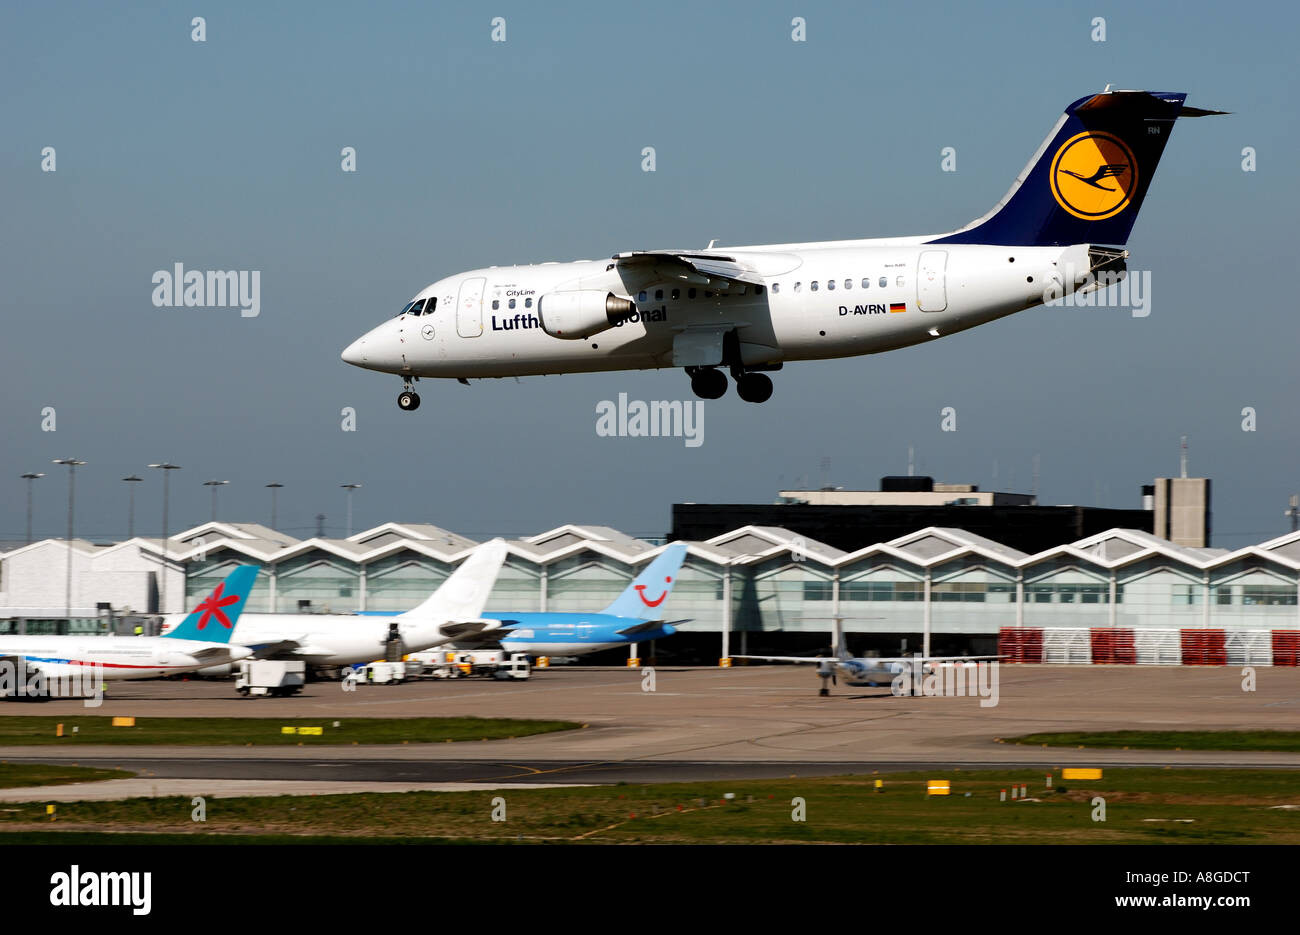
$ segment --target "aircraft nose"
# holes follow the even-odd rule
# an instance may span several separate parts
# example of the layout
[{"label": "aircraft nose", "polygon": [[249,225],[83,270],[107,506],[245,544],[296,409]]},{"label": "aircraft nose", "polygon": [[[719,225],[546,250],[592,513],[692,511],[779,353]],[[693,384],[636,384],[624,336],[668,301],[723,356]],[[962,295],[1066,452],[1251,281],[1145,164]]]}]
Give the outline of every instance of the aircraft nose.
[{"label": "aircraft nose", "polygon": [[341,355],[341,359],[346,363],[357,366],[364,366],[366,361],[366,345],[367,341],[365,336],[354,341],[344,349]]}]

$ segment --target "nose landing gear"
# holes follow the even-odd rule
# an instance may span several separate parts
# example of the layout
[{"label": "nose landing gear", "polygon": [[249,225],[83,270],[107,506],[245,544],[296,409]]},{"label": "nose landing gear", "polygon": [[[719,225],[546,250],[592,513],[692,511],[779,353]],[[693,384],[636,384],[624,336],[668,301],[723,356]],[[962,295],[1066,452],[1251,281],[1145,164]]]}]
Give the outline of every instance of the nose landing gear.
[{"label": "nose landing gear", "polygon": [[403,390],[398,397],[398,404],[399,408],[405,411],[412,411],[419,408],[420,402],[420,395],[413,390],[410,380],[404,381]]}]

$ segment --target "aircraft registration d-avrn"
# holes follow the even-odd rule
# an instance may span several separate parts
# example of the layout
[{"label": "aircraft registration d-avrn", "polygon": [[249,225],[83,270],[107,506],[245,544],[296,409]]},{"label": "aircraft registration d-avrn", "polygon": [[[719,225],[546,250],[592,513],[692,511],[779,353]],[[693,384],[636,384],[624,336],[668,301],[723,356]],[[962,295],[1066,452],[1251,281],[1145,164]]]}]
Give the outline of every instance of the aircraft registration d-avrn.
[{"label": "aircraft registration d-avrn", "polygon": [[1071,103],[1000,202],[981,218],[950,234],[688,250],[631,251],[600,260],[477,269],[441,279],[420,292],[396,315],[345,348],[341,359],[359,367],[401,376],[404,385],[397,404],[406,411],[420,406],[413,384],[420,377],[468,379],[674,367],[684,367],[696,396],[713,400],[725,395],[729,370],[741,399],[760,404],[772,395],[771,373],[790,361],[828,359],[877,353],[932,341],[1072,293],[1099,288],[1102,272],[1117,280],[1126,268],[1126,243],[1176,119],[1222,113],[1185,106],[1186,93],[1107,90]]}]

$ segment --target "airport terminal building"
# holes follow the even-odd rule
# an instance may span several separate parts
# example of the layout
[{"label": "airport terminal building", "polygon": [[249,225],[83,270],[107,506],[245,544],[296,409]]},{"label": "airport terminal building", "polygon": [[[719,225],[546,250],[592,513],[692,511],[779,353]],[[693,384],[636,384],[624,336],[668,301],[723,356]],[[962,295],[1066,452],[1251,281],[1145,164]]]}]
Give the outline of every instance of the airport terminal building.
[{"label": "airport terminal building", "polygon": [[[904,639],[912,652],[928,643],[933,653],[999,651],[1021,661],[1294,664],[1300,636],[1300,532],[1236,550],[1180,546],[1144,531],[1114,528],[1031,555],[962,529],[933,526],[849,553],[776,527],[744,526],[690,546],[663,617],[680,623],[678,635],[645,653],[667,662],[710,662],[743,652],[811,653],[828,648],[833,619],[839,618],[851,651],[897,654]],[[258,524],[209,522],[166,540],[139,538],[109,545],[47,539],[0,554],[0,627],[11,632],[78,632],[104,629],[105,617],[187,610],[238,564],[253,563],[263,568],[246,612],[404,611],[421,602],[478,543],[434,525],[387,523],[346,538],[297,539]],[[509,554],[487,607],[488,611],[598,611],[611,601],[663,546],[601,526],[568,525],[509,542]]]}]

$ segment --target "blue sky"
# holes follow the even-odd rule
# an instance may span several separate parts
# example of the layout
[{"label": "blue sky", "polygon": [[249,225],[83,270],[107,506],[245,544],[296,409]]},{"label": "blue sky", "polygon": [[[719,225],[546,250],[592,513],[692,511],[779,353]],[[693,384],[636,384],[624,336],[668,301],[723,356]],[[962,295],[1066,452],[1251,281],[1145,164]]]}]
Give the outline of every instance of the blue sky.
[{"label": "blue sky", "polygon": [[[1137,507],[1140,484],[1177,471],[1179,436],[1190,435],[1192,474],[1214,477],[1215,545],[1238,546],[1284,532],[1286,497],[1300,490],[1295,313],[1285,282],[1293,266],[1298,137],[1293,47],[1300,15],[1288,4],[1124,4],[845,4],[794,2],[738,4],[262,4],[10,5],[0,12],[0,71],[6,88],[0,149],[4,306],[0,539],[24,533],[24,471],[37,471],[36,534],[60,535],[66,523],[66,471],[49,460],[79,456],[77,531],[98,539],[126,534],[126,475],[162,459],[184,465],[172,478],[172,530],[209,517],[208,478],[222,478],[221,518],[267,521],[267,482],[281,481],[280,526],[305,536],[324,512],[329,533],[343,534],[345,483],[356,481],[355,528],[390,520],[433,522],[473,537],[532,533],[569,520],[662,535],[673,501],[766,501],[799,479],[861,487],[903,470],[912,444],[920,471],[947,481],[1026,491],[1037,453],[1043,502]],[[690,399],[679,370],[423,385],[419,412],[397,410],[398,379],[345,366],[338,351],[437,278],[484,265],[600,257],[624,250],[935,233],[959,227],[996,202],[1067,103],[1106,84],[1190,92],[1189,102],[1234,115],[1178,123],[1130,241],[1131,268],[1152,271],[1151,316],[1115,309],[1037,309],[925,346],[871,357],[787,366],[762,407],[729,396],[706,404],[703,446],[688,449],[680,439],[598,438],[595,406],[603,399]],[[151,275],[178,262],[195,269],[260,269],[262,312],[153,307]],[[150,475],[137,492],[137,530],[159,529],[161,482]],[[340,172],[341,147],[356,147],[358,172]],[[942,407],[957,408],[958,432],[940,431]],[[490,42],[492,16],[506,18],[507,42]],[[957,149],[958,172],[939,171],[944,146]],[[656,147],[657,172],[640,172],[642,147]],[[206,17],[207,42],[190,41],[193,15]],[[792,17],[806,18],[807,42],[790,41]],[[1244,146],[1257,150],[1258,172],[1240,171]],[[341,408],[356,409],[357,432],[340,431]],[[1258,431],[1242,432],[1242,408],[1257,410]],[[40,171],[45,146],[56,148],[57,172]],[[1106,42],[1091,41],[1093,17],[1106,17]],[[55,408],[57,431],[41,431],[43,408]]]}]

